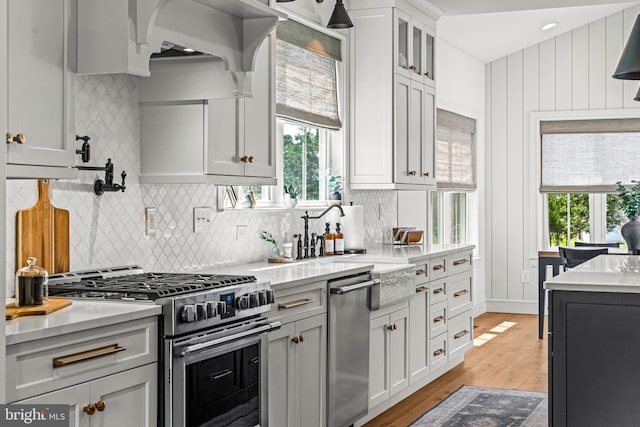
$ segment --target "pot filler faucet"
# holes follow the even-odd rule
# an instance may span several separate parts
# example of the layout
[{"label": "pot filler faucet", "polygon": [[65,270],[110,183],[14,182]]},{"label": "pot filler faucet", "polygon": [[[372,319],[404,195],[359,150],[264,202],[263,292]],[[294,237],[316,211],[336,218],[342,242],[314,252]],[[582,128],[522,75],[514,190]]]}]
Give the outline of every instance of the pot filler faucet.
[{"label": "pot filler faucet", "polygon": [[309,219],[320,219],[326,214],[333,208],[337,208],[340,212],[340,216],[343,217],[345,216],[344,212],[342,208],[339,204],[333,204],[324,211],[317,216],[309,216],[307,211],[305,211],[305,215],[301,217],[304,221],[304,257],[305,259],[309,258],[309,242],[308,223]]}]

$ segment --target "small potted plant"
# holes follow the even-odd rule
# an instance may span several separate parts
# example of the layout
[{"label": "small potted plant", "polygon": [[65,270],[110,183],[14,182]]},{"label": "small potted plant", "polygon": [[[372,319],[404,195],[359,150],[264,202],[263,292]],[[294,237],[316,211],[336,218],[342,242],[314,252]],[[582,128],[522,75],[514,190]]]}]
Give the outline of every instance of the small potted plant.
[{"label": "small potted plant", "polygon": [[628,189],[619,181],[616,183],[617,187],[619,204],[620,208],[630,220],[621,228],[621,233],[627,243],[627,247],[631,250],[636,250],[640,249],[640,223],[638,219],[640,216],[640,181],[631,180],[632,186]]},{"label": "small potted plant", "polygon": [[273,235],[269,232],[265,230],[259,234],[260,239],[265,241],[271,244],[272,246],[270,252],[269,258],[278,258],[280,257],[280,253],[277,242]]},{"label": "small potted plant", "polygon": [[327,184],[329,200],[328,203],[331,204],[340,204],[342,199],[341,193],[342,189],[341,176],[331,175],[328,178]]},{"label": "small potted plant", "polygon": [[298,200],[296,199],[299,194],[299,190],[297,187],[293,187],[293,185],[288,186],[284,185],[284,200],[283,200],[285,207],[290,208],[294,208],[297,204]]}]

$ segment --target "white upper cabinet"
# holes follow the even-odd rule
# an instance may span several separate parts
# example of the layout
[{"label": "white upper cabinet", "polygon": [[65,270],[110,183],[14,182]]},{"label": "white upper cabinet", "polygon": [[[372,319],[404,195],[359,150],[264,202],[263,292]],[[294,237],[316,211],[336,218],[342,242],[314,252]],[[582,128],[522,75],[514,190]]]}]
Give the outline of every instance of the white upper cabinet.
[{"label": "white upper cabinet", "polygon": [[7,127],[6,131],[7,167],[7,177],[14,178],[48,177],[53,178],[75,178],[77,174],[75,167],[75,108],[74,103],[75,91],[74,70],[76,46],[75,42],[76,0],[7,0],[0,3],[5,8],[7,20],[5,30],[7,53],[7,79],[4,83],[7,89]]},{"label": "white upper cabinet", "polygon": [[367,2],[357,1],[351,4],[356,7],[349,12],[354,24],[350,37],[352,58],[351,85],[351,106],[350,185],[352,189],[435,189],[436,185],[434,154],[435,140],[435,81],[433,77],[433,42],[435,31],[426,24],[428,17],[419,20],[420,13],[408,13],[396,7],[369,8]]},{"label": "white upper cabinet", "polygon": [[225,70],[224,63],[214,58],[181,60],[160,60],[152,65],[152,77],[139,79],[141,110],[141,170],[140,181],[144,183],[211,183],[231,185],[275,184],[275,79],[274,36],[269,36],[258,50],[253,77],[253,93],[251,97],[238,97],[232,89],[231,77]]}]

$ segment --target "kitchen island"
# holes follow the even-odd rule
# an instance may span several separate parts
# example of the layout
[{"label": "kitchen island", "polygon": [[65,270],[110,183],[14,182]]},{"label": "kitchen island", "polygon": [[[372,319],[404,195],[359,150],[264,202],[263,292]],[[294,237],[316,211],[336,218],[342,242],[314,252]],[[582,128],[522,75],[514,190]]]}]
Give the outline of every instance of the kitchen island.
[{"label": "kitchen island", "polygon": [[554,426],[578,426],[582,427],[612,425],[619,426],[636,425],[640,415],[638,400],[640,393],[640,328],[640,256],[601,255],[545,282],[545,288],[550,290],[549,345],[549,425]]}]

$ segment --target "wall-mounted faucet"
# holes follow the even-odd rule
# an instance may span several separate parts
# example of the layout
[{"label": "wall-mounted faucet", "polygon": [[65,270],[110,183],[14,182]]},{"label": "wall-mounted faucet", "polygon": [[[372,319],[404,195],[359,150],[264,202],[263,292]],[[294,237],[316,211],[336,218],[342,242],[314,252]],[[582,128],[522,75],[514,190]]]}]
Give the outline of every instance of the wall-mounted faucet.
[{"label": "wall-mounted faucet", "polygon": [[94,184],[94,193],[101,196],[105,192],[115,192],[120,191],[124,192],[126,188],[125,184],[126,172],[124,171],[121,173],[122,183],[121,185],[113,182],[114,172],[114,166],[110,159],[110,157],[104,167],[88,166],[78,166],[78,170],[84,170],[105,171],[105,181],[97,179]]},{"label": "wall-mounted faucet", "polygon": [[326,214],[333,208],[337,208],[340,212],[340,216],[344,217],[345,215],[343,210],[339,204],[334,204],[330,206],[324,211],[316,216],[309,216],[308,211],[305,211],[305,215],[301,217],[304,221],[304,259],[309,258],[309,244],[308,223],[309,219],[320,219]]}]

